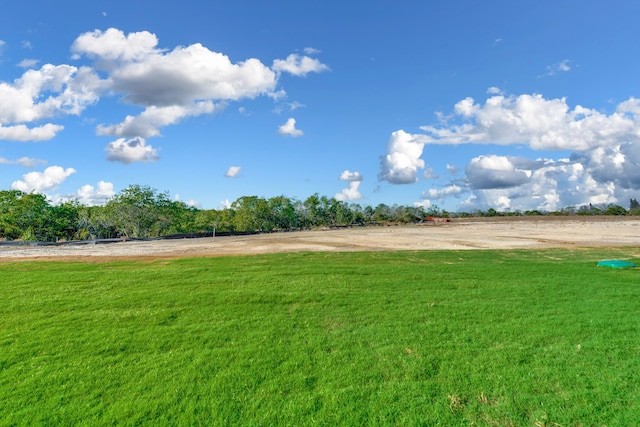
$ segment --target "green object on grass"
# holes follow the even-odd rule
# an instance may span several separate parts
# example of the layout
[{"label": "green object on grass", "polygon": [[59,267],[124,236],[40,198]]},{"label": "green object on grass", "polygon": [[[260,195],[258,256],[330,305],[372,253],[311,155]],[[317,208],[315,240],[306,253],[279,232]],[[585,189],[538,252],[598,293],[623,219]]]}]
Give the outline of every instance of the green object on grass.
[{"label": "green object on grass", "polygon": [[637,267],[637,265],[631,262],[622,260],[602,260],[597,263],[597,266],[602,266],[614,268],[633,268]]}]

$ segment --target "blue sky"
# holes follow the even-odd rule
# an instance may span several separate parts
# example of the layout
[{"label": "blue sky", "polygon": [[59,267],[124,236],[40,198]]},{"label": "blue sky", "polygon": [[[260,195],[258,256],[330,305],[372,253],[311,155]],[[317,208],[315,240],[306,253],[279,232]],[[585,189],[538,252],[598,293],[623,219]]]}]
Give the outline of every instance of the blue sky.
[{"label": "blue sky", "polygon": [[628,207],[630,197],[640,197],[640,64],[637,54],[640,38],[636,26],[640,3],[633,1],[486,1],[369,1],[365,2],[235,1],[114,1],[23,1],[4,6],[0,23],[0,188],[41,192],[56,202],[74,197],[87,204],[99,204],[131,184],[147,185],[200,208],[219,208],[245,195],[269,197],[284,195],[302,200],[315,193],[365,205],[389,204],[437,206],[450,210],[496,209],[507,211],[536,209],[553,210],[587,204],[615,203]]}]

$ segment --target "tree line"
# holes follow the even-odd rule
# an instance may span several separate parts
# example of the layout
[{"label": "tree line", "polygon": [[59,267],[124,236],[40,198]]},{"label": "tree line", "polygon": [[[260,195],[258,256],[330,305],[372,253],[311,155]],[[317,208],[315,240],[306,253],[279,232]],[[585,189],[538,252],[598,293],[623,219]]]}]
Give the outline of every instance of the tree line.
[{"label": "tree line", "polygon": [[212,233],[215,229],[217,233],[266,232],[327,227],[362,225],[385,222],[408,223],[423,221],[428,214],[435,214],[434,208],[426,212],[423,208],[380,205],[374,208],[351,204],[315,194],[302,201],[283,196],[268,198],[245,196],[238,199],[228,208],[217,210],[204,210],[189,206],[183,202],[170,199],[168,193],[162,193],[148,186],[130,185],[102,206],[86,206],[74,200],[52,205],[44,195],[13,190],[0,191],[0,239],[48,241],[100,239],[125,237],[136,238],[150,238],[178,234]]},{"label": "tree line", "polygon": [[229,208],[205,210],[189,206],[183,202],[171,200],[168,194],[160,192],[148,186],[131,185],[100,206],[86,206],[75,200],[52,204],[44,195],[13,190],[0,190],[0,239],[9,240],[46,241],[101,239],[126,237],[135,238],[151,238],[179,234],[218,233],[268,232],[330,227],[359,226],[378,224],[406,224],[423,222],[429,217],[528,215],[597,215],[601,214],[612,215],[639,214],[640,204],[632,198],[629,211],[615,204],[604,207],[570,207],[558,212],[549,213],[534,211],[505,213],[494,210],[454,213],[450,213],[435,206],[428,208],[380,204],[374,207],[341,201],[315,194],[302,201],[283,196],[264,198],[256,196],[243,196],[233,202]]}]

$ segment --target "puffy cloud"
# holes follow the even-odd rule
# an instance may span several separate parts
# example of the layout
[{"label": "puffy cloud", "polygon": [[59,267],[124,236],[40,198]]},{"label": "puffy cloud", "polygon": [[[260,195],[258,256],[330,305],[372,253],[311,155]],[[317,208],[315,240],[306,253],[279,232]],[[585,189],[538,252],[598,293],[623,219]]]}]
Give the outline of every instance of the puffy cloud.
[{"label": "puffy cloud", "polygon": [[422,200],[413,203],[415,207],[421,207],[425,209],[428,209],[433,206],[432,201],[437,200],[441,201],[449,197],[457,197],[463,193],[464,193],[465,189],[460,186],[456,184],[452,184],[442,189],[436,189],[432,188],[422,193]]},{"label": "puffy cloud", "polygon": [[99,125],[97,131],[98,135],[105,135],[129,137],[137,137],[147,138],[160,135],[160,128],[169,125],[177,123],[183,118],[189,116],[195,116],[211,112],[215,109],[213,103],[209,101],[203,101],[185,107],[177,105],[161,107],[152,106],[148,107],[138,116],[127,116],[124,121],[116,125],[108,126]]},{"label": "puffy cloud", "polygon": [[112,183],[99,180],[97,188],[91,185],[85,185],[78,189],[76,199],[84,205],[90,206],[103,205],[116,194]]},{"label": "puffy cloud", "polygon": [[234,178],[238,176],[241,170],[241,167],[239,166],[232,166],[228,168],[228,169],[225,173],[225,177]]},{"label": "puffy cloud", "polygon": [[126,35],[120,30],[114,28],[110,28],[105,31],[96,30],[92,32],[88,32],[81,35],[75,40],[72,46],[72,51],[75,52],[75,59],[79,58],[83,54],[92,57],[101,59],[101,67],[107,67],[117,61],[127,62],[132,61],[140,62],[150,55],[156,53],[162,52],[157,48],[158,40],[155,35],[146,31],[137,32]]},{"label": "puffy cloud", "polygon": [[289,118],[286,123],[281,126],[279,126],[278,130],[278,134],[291,136],[292,137],[298,137],[303,135],[303,131],[295,128],[295,126],[296,120],[293,118]]},{"label": "puffy cloud", "polygon": [[359,191],[359,187],[362,181],[350,181],[348,187],[344,189],[339,193],[335,194],[334,198],[339,201],[348,201],[359,200],[363,198],[362,194]]},{"label": "puffy cloud", "polygon": [[157,48],[158,40],[156,36],[146,31],[125,35],[122,31],[111,28],[104,32],[96,31],[79,36],[74,43],[72,49],[79,55],[86,55],[97,60],[96,67],[101,67],[109,71],[113,89],[124,94],[125,100],[137,105],[152,106],[186,105],[199,100],[236,100],[244,98],[252,98],[272,92],[275,88],[277,81],[274,71],[254,58],[233,64],[225,54],[212,51],[198,43],[184,47],[180,46],[168,52]]},{"label": "puffy cloud", "polygon": [[[159,135],[162,127],[177,123],[185,117],[214,112],[214,104],[221,105],[226,102],[253,98],[264,95],[279,99],[286,93],[277,87],[279,75],[284,72],[299,76],[328,70],[327,66],[314,58],[292,54],[285,60],[275,60],[271,69],[256,58],[234,63],[224,54],[212,51],[198,43],[169,50],[158,48],[159,41],[155,34],[145,31],[126,34],[120,30],[112,28],[103,31],[97,30],[80,35],[73,44],[72,49],[76,58],[84,56],[94,59],[96,68],[107,72],[112,92],[122,95],[127,102],[145,107],[144,111],[136,116],[128,116],[120,123],[112,125],[100,125],[97,130],[100,135],[149,138]],[[295,120],[291,119],[280,128],[279,133],[292,136],[302,136],[302,131],[295,129]],[[303,105],[293,102],[288,107],[292,110]],[[316,49],[308,48],[307,53],[317,53]]]},{"label": "puffy cloud", "polygon": [[106,85],[93,70],[87,67],[78,68],[73,66],[45,64],[39,70],[27,70],[20,78],[15,80],[14,84],[0,83],[0,120],[4,123],[20,123],[31,122],[52,117],[60,114],[79,115],[87,106],[96,102],[99,98],[100,93]]},{"label": "puffy cloud", "polygon": [[48,124],[41,126],[30,128],[24,125],[4,126],[0,122],[0,139],[3,139],[17,141],[45,141],[55,137],[56,134],[64,129],[64,127],[60,125]]},{"label": "puffy cloud", "polygon": [[602,147],[582,153],[573,153],[571,160],[583,165],[585,169],[592,175],[594,179],[600,182],[614,182],[620,187],[626,189],[640,189],[640,143],[628,143],[613,147]]},{"label": "puffy cloud", "polygon": [[549,211],[554,211],[569,206],[589,204],[602,204],[617,203],[618,199],[615,194],[615,186],[613,182],[599,182],[593,178],[592,174],[581,164],[568,159],[548,160],[538,162],[538,167],[532,170],[530,179],[521,185],[505,188],[499,188],[481,189],[474,191],[474,196],[470,202],[479,207],[492,207],[499,210],[530,210],[535,209]]},{"label": "puffy cloud", "polygon": [[[595,205],[615,203],[628,197],[629,193],[618,188],[614,181],[594,179],[594,170],[575,159],[542,159],[532,160],[518,157],[482,156],[472,160],[466,170],[475,169],[474,173],[467,177],[471,196],[461,205],[463,209],[481,209],[492,208],[500,210],[534,210],[555,211],[568,206],[579,206],[591,203]],[[519,170],[528,177],[524,180],[521,175],[508,175]],[[435,196],[425,192],[424,197]]]},{"label": "puffy cloud", "polygon": [[340,180],[347,181],[361,181],[363,180],[362,175],[358,172],[352,172],[348,170],[344,170],[341,174],[339,178]]},{"label": "puffy cloud", "polygon": [[518,210],[556,210],[568,206],[615,203],[635,196],[640,187],[640,100],[631,98],[619,104],[613,112],[608,114],[580,106],[570,108],[565,99],[546,99],[540,95],[500,96],[489,97],[483,105],[467,97],[456,104],[452,115],[441,121],[439,126],[422,126],[422,134],[409,134],[403,131],[394,132],[388,145],[386,157],[382,158],[381,178],[393,183],[412,183],[416,181],[415,171],[424,165],[420,163],[424,146],[430,144],[463,144],[528,145],[531,149],[546,150],[566,150],[572,152],[570,158],[550,159],[537,159],[489,154],[473,158],[466,167],[464,177],[450,184],[449,189],[459,186],[456,194],[433,190],[427,191],[423,195],[427,200],[469,194],[461,208],[478,207]]},{"label": "puffy cloud", "polygon": [[[304,77],[308,73],[328,70],[327,66],[310,57],[293,54],[285,60],[275,60],[272,68],[253,57],[239,62],[233,62],[224,54],[212,51],[199,43],[167,49],[160,48],[157,36],[147,31],[127,33],[115,28],[110,28],[104,31],[96,30],[79,35],[72,44],[73,59],[89,58],[93,62],[91,67],[46,64],[38,69],[30,69],[13,82],[0,82],[0,139],[24,141],[40,141],[50,139],[64,129],[61,125],[41,122],[62,115],[80,115],[88,106],[97,102],[104,94],[121,96],[125,101],[144,108],[140,114],[127,116],[121,123],[98,125],[97,134],[132,138],[148,138],[160,135],[162,127],[175,124],[187,117],[210,114],[230,101],[268,96],[276,100],[285,96],[284,90],[277,87],[279,76],[284,72]],[[153,149],[147,148],[146,155],[140,155],[144,144],[137,140],[135,156],[119,155],[114,152],[126,148],[120,140],[109,144],[110,158],[121,161],[133,158],[150,160],[158,158]],[[302,134],[289,122],[282,129],[286,134],[297,136]],[[17,64],[28,69],[38,64],[36,59],[26,59]],[[293,102],[288,107],[292,110],[303,105]],[[320,52],[308,47],[305,51],[310,54]]]},{"label": "puffy cloud", "polygon": [[444,188],[440,190],[436,189],[430,189],[423,193],[422,196],[425,199],[431,199],[429,200],[438,199],[442,199],[449,196],[453,196],[461,194],[464,190],[459,186],[454,184]]},{"label": "puffy cloud", "polygon": [[328,66],[322,63],[317,59],[306,56],[301,56],[297,54],[290,54],[285,60],[277,59],[273,61],[272,69],[276,71],[289,73],[295,76],[301,76],[303,77],[312,72],[317,73],[330,70]]},{"label": "puffy cloud", "polygon": [[352,172],[348,170],[344,170],[341,174],[339,178],[340,180],[349,182],[348,187],[344,189],[333,197],[340,201],[346,201],[359,200],[363,198],[362,194],[359,191],[359,187],[363,179],[362,175],[358,172]]},{"label": "puffy cloud", "polygon": [[29,168],[33,168],[38,165],[47,163],[45,160],[26,157],[22,157],[16,160],[11,160],[1,157],[0,158],[0,164],[13,165],[18,165]]},{"label": "puffy cloud", "polygon": [[466,168],[466,175],[472,188],[478,189],[505,188],[518,186],[527,182],[531,175],[531,171],[518,169],[510,157],[491,155],[484,155],[472,159]]},{"label": "puffy cloud", "polygon": [[44,193],[55,188],[60,184],[65,181],[67,177],[76,172],[76,170],[72,168],[63,169],[61,166],[52,166],[47,168],[42,172],[30,172],[24,175],[22,180],[14,181],[10,188],[22,191],[26,193],[34,192],[39,193]]},{"label": "puffy cloud", "polygon": [[381,162],[381,167],[378,177],[380,181],[385,180],[393,184],[409,184],[417,182],[417,170],[425,167],[425,162],[420,157],[422,156],[424,144],[414,138],[414,136],[401,130],[393,132],[387,144],[387,154],[380,158]]},{"label": "puffy cloud", "polygon": [[521,157],[486,155],[473,158],[466,167],[466,176],[460,185],[454,183],[441,190],[431,189],[421,195],[427,200],[443,200],[448,197],[459,197],[465,193],[470,196],[459,207],[464,210],[492,208],[505,211],[514,210],[526,211],[536,209],[546,211],[555,211],[568,206],[579,206],[591,203],[595,205],[614,203],[634,196],[611,177],[604,179],[597,178],[595,174],[599,169],[591,164],[591,157],[564,159],[528,159]]},{"label": "puffy cloud", "polygon": [[159,159],[158,150],[147,144],[145,139],[140,137],[135,137],[131,139],[120,138],[108,144],[105,150],[108,153],[107,158],[108,161],[130,164],[136,162],[154,162]]},{"label": "puffy cloud", "polygon": [[28,70],[11,84],[4,82],[0,82],[0,139],[5,139],[23,141],[40,141],[53,138],[64,127],[50,123],[31,128],[27,127],[24,123],[30,123],[62,115],[78,115],[88,106],[95,103],[106,86],[106,82],[101,80],[93,70],[87,67],[79,68],[67,65],[58,65],[46,64],[37,70]]},{"label": "puffy cloud", "polygon": [[525,144],[534,149],[583,151],[602,146],[614,146],[623,142],[640,141],[640,114],[638,114],[638,100],[633,98],[619,105],[617,111],[609,115],[580,106],[570,109],[564,98],[547,100],[540,95],[531,95],[526,94],[515,97],[495,96],[488,98],[484,105],[476,104],[473,99],[467,98],[457,103],[454,109],[455,113],[467,122],[460,125],[440,127],[426,126],[420,127],[427,134],[415,135],[414,139],[425,144],[451,144],[476,143],[506,145]]}]

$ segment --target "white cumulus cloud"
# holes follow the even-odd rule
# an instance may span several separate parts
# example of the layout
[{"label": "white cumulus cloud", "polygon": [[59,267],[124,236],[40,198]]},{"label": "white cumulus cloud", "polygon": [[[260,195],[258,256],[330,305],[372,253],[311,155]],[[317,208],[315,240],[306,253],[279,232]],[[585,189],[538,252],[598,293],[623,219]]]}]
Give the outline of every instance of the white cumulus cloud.
[{"label": "white cumulus cloud", "polygon": [[0,139],[19,141],[23,142],[28,141],[45,141],[53,138],[56,134],[64,129],[63,125],[47,124],[30,128],[25,125],[3,126],[0,122]]},{"label": "white cumulus cloud", "polygon": [[359,191],[359,187],[362,181],[350,181],[347,188],[344,189],[340,192],[334,195],[334,198],[339,201],[348,201],[359,200],[363,198],[362,194]]},{"label": "white cumulus cloud", "polygon": [[114,186],[111,182],[99,181],[97,187],[88,184],[81,187],[77,190],[77,195],[75,198],[82,204],[88,206],[104,205],[108,200],[115,196]]},{"label": "white cumulus cloud", "polygon": [[[125,102],[141,109],[139,113],[130,114],[117,123],[103,123],[97,126],[97,134],[127,138],[111,142],[107,148],[110,160],[126,162],[157,160],[157,150],[146,144],[145,139],[161,135],[162,127],[176,124],[188,117],[210,114],[223,108],[230,102],[265,96],[277,101],[287,95],[279,85],[279,77],[284,73],[304,77],[309,73],[327,71],[328,66],[306,55],[291,54],[284,60],[275,60],[270,67],[255,57],[233,62],[226,54],[213,51],[199,43],[171,48],[160,47],[158,36],[148,31],[126,33],[116,28],[81,33],[71,45],[72,60],[89,59],[91,66],[82,66],[45,64],[36,69],[39,60],[27,58],[17,65],[27,69],[21,76],[12,81],[0,81],[0,139],[20,141],[42,141],[54,138],[65,127],[54,122],[54,118],[71,115],[79,115],[104,96],[119,97]],[[280,131],[292,136],[302,135],[302,131],[295,129],[294,122],[287,122]],[[299,102],[289,104],[290,111],[302,107]],[[304,48],[307,54],[320,53],[314,48]],[[29,42],[24,42],[23,47],[30,47]]]},{"label": "white cumulus cloud", "polygon": [[575,150],[582,151],[602,146],[612,146],[623,142],[640,141],[640,115],[637,110],[639,101],[634,98],[620,104],[615,112],[609,115],[580,106],[570,109],[565,98],[547,99],[538,94],[530,95],[526,94],[515,97],[495,96],[491,97],[482,105],[477,103],[471,98],[466,98],[455,105],[454,112],[466,122],[460,125],[439,127],[425,126],[420,127],[426,134],[414,135],[415,139],[425,144],[453,144],[476,143],[504,145],[527,145],[534,149],[559,150]]},{"label": "white cumulus cloud", "polygon": [[127,116],[124,121],[116,125],[108,126],[99,125],[97,131],[98,135],[104,135],[130,137],[138,137],[147,138],[160,135],[160,128],[168,125],[175,124],[185,117],[198,115],[207,113],[211,113],[214,109],[213,103],[209,101],[203,101],[187,106],[174,105],[161,107],[149,106],[139,116]]},{"label": "white cumulus cloud", "polygon": [[115,28],[110,28],[105,31],[97,30],[85,33],[76,38],[72,46],[72,50],[78,59],[83,54],[98,58],[104,61],[101,65],[106,68],[109,65],[114,65],[110,61],[124,61],[122,62],[135,61],[140,62],[151,54],[162,52],[157,48],[158,40],[155,35],[147,31],[136,32],[125,35],[122,31]]},{"label": "white cumulus cloud", "polygon": [[307,56],[303,56],[296,54],[290,54],[285,60],[279,59],[274,60],[272,67],[274,71],[290,73],[295,76],[305,76],[309,73],[318,73],[329,70],[328,66],[320,62],[318,59]]},{"label": "white cumulus cloud", "polygon": [[[520,169],[516,164],[518,159],[503,156],[491,155],[483,155],[478,157],[473,158],[467,166],[465,171],[472,188],[484,189],[495,188],[504,188],[518,186],[527,182],[531,176],[531,170]],[[521,162],[526,162],[526,159],[522,159]]]},{"label": "white cumulus cloud", "polygon": [[97,102],[106,85],[93,70],[88,67],[77,67],[66,65],[59,65],[45,64],[39,69],[26,70],[23,75],[12,83],[0,82],[0,139],[23,141],[39,141],[51,139],[62,130],[63,126],[51,123],[43,124],[29,128],[27,124],[50,119],[57,116],[66,115],[80,115],[88,106]]},{"label": "white cumulus cloud", "polygon": [[76,172],[76,170],[72,168],[67,168],[65,169],[59,166],[50,166],[42,172],[30,172],[23,175],[22,180],[14,181],[11,186],[12,189],[19,190],[28,193],[34,192],[39,193],[45,193],[56,188],[59,185],[65,181],[67,177]]},{"label": "white cumulus cloud", "polygon": [[127,102],[144,107],[143,112],[136,116],[128,116],[120,123],[113,125],[100,125],[97,132],[102,135],[149,138],[160,135],[160,128],[178,123],[185,117],[213,113],[214,103],[272,94],[276,90],[277,77],[275,72],[255,58],[232,64],[228,56],[211,50],[198,43],[167,50],[158,47],[158,38],[147,30],[126,35],[120,30],[111,28],[103,32],[98,30],[83,34],[77,38],[72,47],[77,57],[85,55],[96,60],[95,67],[108,73],[112,91],[122,95]]},{"label": "white cumulus cloud", "polygon": [[417,177],[418,169],[424,168],[425,162],[420,157],[422,156],[424,144],[414,138],[414,136],[401,130],[392,133],[387,145],[387,154],[381,158],[381,167],[378,177],[380,181],[384,180],[394,184],[409,184],[417,182]]},{"label": "white cumulus cloud", "polygon": [[147,144],[145,139],[140,137],[135,137],[130,139],[120,138],[108,144],[105,149],[107,153],[107,160],[109,161],[127,164],[138,162],[154,162],[159,159],[158,150],[152,146]]},{"label": "white cumulus cloud", "polygon": [[464,144],[480,144],[500,146],[523,145],[535,150],[559,150],[572,152],[569,158],[531,158],[485,154],[471,159],[465,169],[465,175],[452,181],[447,189],[457,188],[454,194],[435,190],[422,194],[426,198],[460,197],[464,192],[469,196],[460,208],[479,207],[515,210],[537,209],[550,211],[569,206],[578,206],[590,203],[595,204],[621,203],[640,192],[640,100],[631,98],[621,103],[609,114],[578,105],[570,108],[565,98],[547,99],[538,94],[524,94],[517,96],[492,95],[482,104],[468,97],[455,104],[453,114],[436,126],[422,126],[423,133],[410,134],[401,130],[393,133],[387,148],[387,155],[383,157],[380,178],[395,184],[416,182],[416,171],[424,166],[421,158],[424,147],[433,144],[453,145]]},{"label": "white cumulus cloud", "polygon": [[[175,124],[187,117],[211,113],[223,107],[228,102],[267,96],[277,100],[285,95],[284,89],[278,87],[279,75],[284,72],[299,76],[328,70],[327,66],[316,59],[295,54],[289,55],[286,60],[275,60],[271,68],[254,57],[234,63],[226,54],[213,51],[199,43],[167,49],[160,47],[157,35],[147,31],[127,33],[115,28],[110,28],[104,31],[98,30],[85,33],[77,37],[72,46],[75,58],[87,57],[94,60],[94,68],[107,74],[110,92],[120,96],[127,102],[145,108],[140,114],[127,116],[121,123],[99,125],[97,131],[101,135],[149,138],[160,135],[162,127]],[[302,135],[302,131],[296,130],[293,121],[280,127],[280,133],[292,136]],[[292,102],[290,109],[298,108],[301,104]],[[316,49],[308,48],[306,52],[317,53]]]},{"label": "white cumulus cloud", "polygon": [[86,33],[77,38],[72,49],[79,55],[83,54],[96,59],[96,67],[102,67],[109,71],[113,89],[123,94],[126,100],[136,105],[150,106],[187,105],[199,100],[238,100],[244,98],[251,98],[273,92],[277,81],[275,72],[254,58],[233,64],[227,55],[212,51],[198,43],[184,47],[180,46],[170,51],[159,49],[157,36],[146,31],[125,35],[122,31],[112,28],[104,32],[98,31]]},{"label": "white cumulus cloud", "polygon": [[283,135],[294,137],[298,137],[303,135],[303,131],[298,129],[295,127],[296,121],[294,118],[289,118],[285,124],[279,126],[278,130],[278,134]]},{"label": "white cumulus cloud", "polygon": [[360,184],[363,179],[362,175],[358,172],[352,172],[348,170],[344,170],[341,174],[339,178],[340,180],[349,182],[348,187],[342,190],[334,196],[335,199],[341,201],[346,201],[359,200],[363,198],[362,194],[359,191]]},{"label": "white cumulus cloud", "polygon": [[433,200],[440,200],[446,197],[458,195],[463,192],[463,188],[458,185],[453,184],[442,189],[430,189],[423,193],[422,196],[424,199]]},{"label": "white cumulus cloud", "polygon": [[341,174],[339,178],[340,180],[347,181],[361,181],[363,180],[362,175],[358,172],[352,172],[348,170],[344,170]]}]

